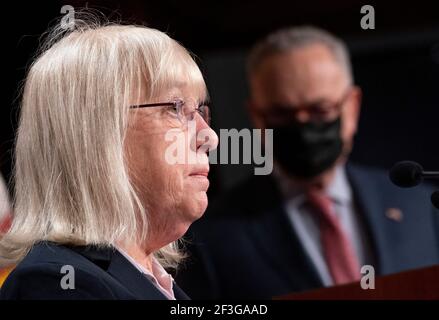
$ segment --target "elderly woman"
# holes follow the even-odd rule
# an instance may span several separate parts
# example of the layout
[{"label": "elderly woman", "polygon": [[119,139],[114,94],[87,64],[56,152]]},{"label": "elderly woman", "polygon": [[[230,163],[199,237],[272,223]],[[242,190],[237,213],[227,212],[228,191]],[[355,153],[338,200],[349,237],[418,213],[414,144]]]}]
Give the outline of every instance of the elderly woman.
[{"label": "elderly woman", "polygon": [[[194,221],[202,216],[207,206],[208,173],[209,167],[207,151],[216,148],[218,138],[209,126],[209,108],[206,101],[207,93],[202,74],[186,49],[160,31],[144,27],[115,25],[93,26],[82,23],[74,31],[60,37],[52,33],[52,39],[31,67],[25,83],[16,146],[14,219],[11,227],[0,242],[0,266],[17,265],[0,290],[2,299],[183,299],[187,297],[164,268],[175,267],[182,257],[176,242]],[[170,161],[169,149],[185,150],[184,161]],[[169,139],[169,132],[179,132],[178,139]]]}]

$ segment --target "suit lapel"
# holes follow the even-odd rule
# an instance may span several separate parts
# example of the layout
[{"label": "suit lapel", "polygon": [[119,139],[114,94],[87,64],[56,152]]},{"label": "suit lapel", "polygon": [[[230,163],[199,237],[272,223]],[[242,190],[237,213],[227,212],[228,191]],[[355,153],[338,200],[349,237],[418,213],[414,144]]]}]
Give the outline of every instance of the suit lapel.
[{"label": "suit lapel", "polygon": [[189,296],[174,282],[173,289],[176,300],[191,300]]},{"label": "suit lapel", "polygon": [[300,242],[300,241],[289,220],[282,204],[282,199],[275,183],[271,177],[266,177],[261,185],[258,186],[264,195],[264,200],[259,201],[255,206],[249,209],[250,222],[249,224],[250,232],[254,239],[255,244],[259,246],[260,251],[273,265],[284,278],[297,290],[302,290],[321,286],[322,283],[313,265]]},{"label": "suit lapel", "polygon": [[388,222],[384,214],[386,209],[380,193],[381,188],[376,186],[368,173],[361,170],[352,165],[348,165],[347,170],[348,178],[350,181],[354,195],[354,197],[358,210],[360,210],[360,220],[364,226],[365,231],[372,249],[373,259],[376,264],[375,268],[379,274],[386,272],[387,266],[392,265],[392,246],[394,245],[389,239],[389,232],[392,232],[386,228]]},{"label": "suit lapel", "polygon": [[[107,272],[123,284],[135,295],[137,299],[158,300],[167,300],[168,298],[163,295],[156,287],[153,283],[152,283],[124,257],[117,251],[115,251]],[[176,300],[190,300],[190,298],[174,281],[173,286],[173,290]]]},{"label": "suit lapel", "polygon": [[154,285],[121,254],[114,248],[109,247],[99,248],[92,246],[83,246],[79,247],[73,247],[71,248],[93,263],[101,268],[119,282],[121,286],[127,290],[132,294],[134,299],[161,300],[168,300]]},{"label": "suit lapel", "polygon": [[136,299],[143,300],[141,299],[154,300],[167,300],[167,298],[157,289],[153,283],[152,283],[124,257],[116,250],[115,250],[113,255],[107,272],[116,279],[134,295]]}]

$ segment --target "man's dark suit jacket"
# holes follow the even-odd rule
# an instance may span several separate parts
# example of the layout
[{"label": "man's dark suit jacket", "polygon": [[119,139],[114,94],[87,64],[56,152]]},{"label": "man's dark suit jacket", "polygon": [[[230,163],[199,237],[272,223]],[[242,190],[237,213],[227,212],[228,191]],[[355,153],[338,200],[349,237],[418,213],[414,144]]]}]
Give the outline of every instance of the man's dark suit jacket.
[{"label": "man's dark suit jacket", "polygon": [[[166,300],[167,298],[137,269],[122,255],[113,248],[100,248],[88,246],[78,247],[59,245],[48,242],[39,242],[33,248],[8,277],[0,291],[0,299],[104,299],[108,300],[123,299]],[[66,265],[74,267],[74,289],[63,289],[61,285],[62,278],[71,272],[61,272],[61,268]],[[174,292],[176,299],[188,299],[188,296],[174,283]]]},{"label": "man's dark suit jacket", "polygon": [[[177,276],[177,280],[181,286],[193,299],[202,298],[271,298],[275,296],[316,288],[323,286],[314,266],[306,254],[287,216],[277,185],[272,176],[253,176],[243,184],[233,189],[210,206],[204,217],[192,225],[189,235],[191,258]],[[382,275],[439,263],[439,211],[433,208],[430,201],[431,188],[423,186],[411,189],[401,189],[392,185],[387,175],[380,170],[348,165],[347,172],[359,216],[368,237],[372,253],[376,275]],[[399,209],[402,213],[401,220],[386,213],[391,208]]]}]

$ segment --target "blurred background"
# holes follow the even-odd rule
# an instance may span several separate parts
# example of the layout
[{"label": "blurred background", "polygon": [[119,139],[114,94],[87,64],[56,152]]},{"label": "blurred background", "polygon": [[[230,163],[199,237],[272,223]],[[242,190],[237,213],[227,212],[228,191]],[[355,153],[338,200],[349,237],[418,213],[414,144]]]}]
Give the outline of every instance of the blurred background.
[{"label": "blurred background", "polygon": [[[62,5],[70,5],[75,8],[88,7],[100,10],[111,19],[116,19],[150,26],[166,32],[194,53],[207,81],[213,107],[213,125],[215,130],[234,128],[239,129],[252,127],[245,113],[245,105],[248,93],[245,71],[245,62],[248,51],[255,41],[274,30],[285,26],[311,24],[331,31],[346,41],[351,52],[356,83],[363,88],[364,98],[359,131],[351,158],[357,162],[389,169],[396,161],[408,159],[420,162],[425,169],[439,170],[439,7],[436,1],[418,1],[408,4],[397,1],[338,0],[334,1],[315,0],[299,1],[262,0],[208,1],[192,0],[92,1],[45,1],[44,5],[37,2],[29,3],[12,3],[8,10],[2,9],[6,19],[2,19],[5,40],[3,46],[3,87],[0,130],[0,160],[1,170],[6,180],[10,180],[12,165],[12,150],[18,115],[19,91],[31,58],[35,53],[41,35],[54,20],[62,16],[61,10]],[[212,197],[253,173],[251,165],[212,165]],[[362,5],[372,5],[375,10],[375,30],[363,30],[359,23],[363,16],[360,12]]]}]

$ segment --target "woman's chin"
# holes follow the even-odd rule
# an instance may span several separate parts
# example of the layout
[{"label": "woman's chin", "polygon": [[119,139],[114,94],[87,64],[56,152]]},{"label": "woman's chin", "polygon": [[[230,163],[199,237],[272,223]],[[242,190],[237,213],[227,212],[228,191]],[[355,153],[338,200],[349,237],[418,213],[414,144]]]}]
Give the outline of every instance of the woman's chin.
[{"label": "woman's chin", "polygon": [[203,216],[205,211],[206,211],[208,204],[208,200],[206,192],[198,192],[192,199],[191,203],[192,202],[190,206],[191,208],[188,213],[190,216],[192,221],[190,222],[193,222],[197,220]]}]

